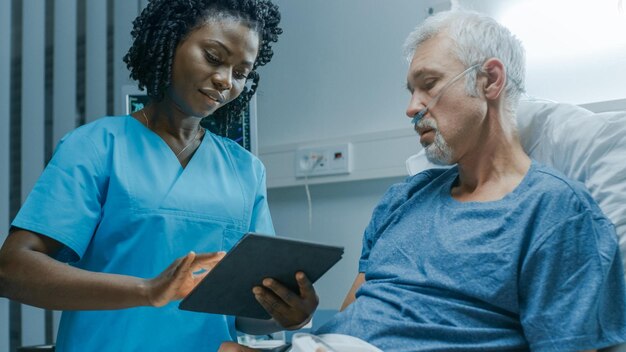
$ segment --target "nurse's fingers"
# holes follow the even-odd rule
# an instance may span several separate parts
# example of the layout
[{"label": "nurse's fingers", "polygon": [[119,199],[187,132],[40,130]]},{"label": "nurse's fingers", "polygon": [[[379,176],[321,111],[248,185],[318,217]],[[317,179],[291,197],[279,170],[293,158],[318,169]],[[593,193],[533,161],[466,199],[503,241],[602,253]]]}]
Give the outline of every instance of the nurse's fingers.
[{"label": "nurse's fingers", "polygon": [[185,286],[185,284],[192,275],[192,264],[196,257],[195,253],[191,252],[185,256],[177,259],[171,264],[160,274],[156,277],[146,281],[147,287],[147,304],[153,306],[160,307],[168,303],[174,298],[178,299],[180,289]]},{"label": "nurse's fingers", "polygon": [[263,287],[264,286],[271,290],[286,303],[293,307],[298,307],[304,303],[308,305],[314,304],[317,305],[318,296],[311,282],[303,272],[297,272],[295,276],[299,288],[299,292],[294,292],[288,289],[288,288],[272,278],[267,278],[263,280]]},{"label": "nurse's fingers", "polygon": [[281,308],[286,310],[288,306],[277,296],[270,290],[257,286],[253,287],[253,293],[256,299],[266,311],[280,323],[280,319],[276,319],[276,316]]},{"label": "nurse's fingers", "polygon": [[291,330],[298,329],[308,322],[316,305],[310,305],[306,302],[298,297],[297,299],[299,302],[293,306],[285,302],[283,298],[278,296],[273,290],[265,287],[255,286],[253,289],[253,293],[256,299],[261,305],[270,315],[274,320],[284,328]]},{"label": "nurse's fingers", "polygon": [[193,274],[193,264],[196,258],[197,254],[192,251],[185,256],[176,260],[173,264],[175,267],[170,276],[171,282],[175,287],[181,285],[186,278]]},{"label": "nurse's fingers", "polygon": [[317,301],[318,297],[314,288],[311,282],[306,275],[302,272],[296,272],[296,280],[298,284],[300,290],[300,294],[303,299]]},{"label": "nurse's fingers", "polygon": [[176,260],[174,263],[175,267],[173,274],[174,277],[179,277],[184,274],[190,272],[194,261],[195,261],[196,255],[193,251],[191,252],[190,252],[185,256]]},{"label": "nurse's fingers", "polygon": [[266,278],[262,281],[262,285],[273,292],[277,296],[289,306],[296,307],[300,305],[301,301],[299,293],[293,292],[279,282],[271,278]]},{"label": "nurse's fingers", "polygon": [[201,281],[203,280],[205,276],[209,273],[209,271],[205,271],[205,272],[198,274],[194,274],[193,277],[194,283],[194,287]]},{"label": "nurse's fingers", "polygon": [[202,269],[209,270],[213,268],[219,261],[223,259],[227,252],[220,252],[196,254],[195,258],[192,264],[192,271],[195,272]]}]

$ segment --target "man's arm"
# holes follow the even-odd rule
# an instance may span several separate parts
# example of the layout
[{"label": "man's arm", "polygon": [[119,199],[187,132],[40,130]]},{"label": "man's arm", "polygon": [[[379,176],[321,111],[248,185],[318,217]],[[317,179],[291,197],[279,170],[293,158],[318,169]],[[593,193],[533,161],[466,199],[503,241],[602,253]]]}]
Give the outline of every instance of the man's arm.
[{"label": "man's arm", "polygon": [[351,288],[346,296],[342,305],[340,309],[340,311],[342,311],[348,306],[356,299],[355,294],[356,292],[365,281],[365,277],[364,273],[359,273],[356,277],[353,283]]}]

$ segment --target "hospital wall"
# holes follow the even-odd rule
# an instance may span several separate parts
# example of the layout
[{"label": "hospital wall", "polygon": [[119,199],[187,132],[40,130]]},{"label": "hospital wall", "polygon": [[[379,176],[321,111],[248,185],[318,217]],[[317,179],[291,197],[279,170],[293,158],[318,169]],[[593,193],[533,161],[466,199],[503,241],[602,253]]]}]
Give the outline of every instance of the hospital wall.
[{"label": "hospital wall", "polygon": [[[404,159],[421,149],[404,112],[408,96],[405,76],[407,63],[400,50],[406,36],[427,14],[426,3],[412,0],[396,0],[392,2],[373,0],[345,0],[333,2],[277,0],[283,14],[281,24],[285,31],[276,47],[272,63],[261,70],[261,82],[258,93],[258,127],[260,156],[268,168],[269,202],[278,235],[305,239],[345,247],[344,258],[315,285],[321,300],[320,308],[337,310],[356,275],[363,231],[378,200],[390,185],[404,178]],[[402,130],[407,131],[409,147],[393,155],[384,155],[384,144],[373,144],[374,152],[365,157],[379,160],[396,158],[397,170],[391,175],[353,180],[347,176],[336,182],[325,182],[329,177],[311,178],[312,221],[309,225],[306,191],[302,184],[276,183],[272,176],[279,163],[288,163],[288,169],[293,169],[294,159],[272,160],[272,151],[286,145],[315,145],[328,140],[352,141],[355,136],[366,136],[375,139],[383,132]],[[355,149],[355,156],[364,154]]]}]

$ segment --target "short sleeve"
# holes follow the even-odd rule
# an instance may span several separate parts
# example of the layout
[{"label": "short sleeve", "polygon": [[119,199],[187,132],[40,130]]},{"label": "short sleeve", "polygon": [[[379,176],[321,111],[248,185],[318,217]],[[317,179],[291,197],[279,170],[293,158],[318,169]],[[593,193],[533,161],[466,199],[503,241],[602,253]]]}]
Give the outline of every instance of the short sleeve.
[{"label": "short sleeve", "polygon": [[103,161],[93,141],[79,129],[69,134],[61,140],[51,160],[46,167],[12,223],[12,226],[35,232],[59,241],[72,251],[68,257],[64,256],[68,253],[62,250],[62,256],[59,260],[75,261],[83,255],[101,218],[102,203],[105,192],[105,178],[102,171],[102,165]]},{"label": "short sleeve", "polygon": [[410,184],[405,182],[394,185],[390,187],[374,209],[369,223],[364,232],[363,239],[361,256],[359,262],[359,272],[363,273],[367,270],[370,252],[374,246],[384,229],[391,213],[406,201],[407,197],[407,190]]},{"label": "short sleeve", "polygon": [[359,265],[358,272],[363,273],[368,269],[369,257],[370,253],[378,237],[377,235],[375,219],[376,211],[374,211],[374,214],[364,232],[361,255],[359,261]]},{"label": "short sleeve", "polygon": [[575,350],[594,349],[621,342],[626,334],[626,300],[621,261],[613,225],[605,218],[591,211],[586,210],[553,227],[539,237],[522,264],[519,283],[520,287],[520,317],[525,335],[533,351]]},{"label": "short sleeve", "polygon": [[359,272],[363,273],[367,270],[370,253],[378,239],[385,230],[394,213],[412,197],[417,193],[429,186],[434,180],[440,177],[444,180],[448,177],[454,177],[457,173],[456,168],[437,168],[423,171],[415,175],[407,177],[403,182],[392,185],[387,191],[375,208],[370,221],[364,232],[361,256],[359,262]]},{"label": "short sleeve", "polygon": [[257,185],[252,214],[251,221],[250,231],[271,235],[275,233],[267,200],[266,175],[265,169],[262,165],[260,166],[259,181]]}]

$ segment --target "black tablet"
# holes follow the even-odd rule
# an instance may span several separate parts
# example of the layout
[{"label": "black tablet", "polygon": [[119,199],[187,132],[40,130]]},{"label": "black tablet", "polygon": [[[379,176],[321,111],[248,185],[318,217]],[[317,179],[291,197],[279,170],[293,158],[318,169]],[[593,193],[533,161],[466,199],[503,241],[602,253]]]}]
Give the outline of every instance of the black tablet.
[{"label": "black tablet", "polygon": [[253,286],[261,286],[262,280],[269,277],[277,280],[294,292],[299,292],[298,285],[295,279],[295,273],[301,271],[305,273],[311,282],[315,282],[336,263],[342,258],[344,247],[330,246],[304,241],[257,234],[249,233],[244,236],[192,291],[180,302],[179,309],[185,310],[263,319],[270,319],[269,315],[265,310],[256,300],[252,292]]}]

